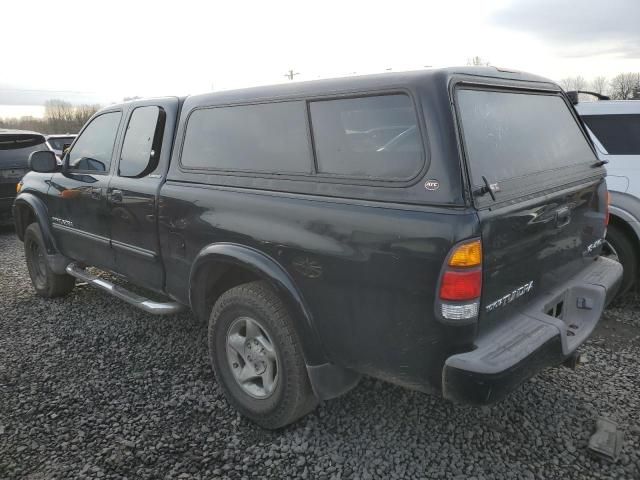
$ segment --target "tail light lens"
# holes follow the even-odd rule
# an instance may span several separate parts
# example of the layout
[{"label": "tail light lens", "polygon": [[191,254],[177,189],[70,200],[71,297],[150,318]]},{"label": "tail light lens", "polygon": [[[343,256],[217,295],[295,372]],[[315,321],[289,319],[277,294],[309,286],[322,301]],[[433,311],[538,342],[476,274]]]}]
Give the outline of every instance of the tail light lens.
[{"label": "tail light lens", "polygon": [[605,227],[608,226],[610,218],[610,212],[611,196],[609,192],[610,191],[607,191],[606,196],[606,202],[605,221]]},{"label": "tail light lens", "polygon": [[456,321],[476,319],[478,315],[482,284],[482,245],[480,240],[476,239],[456,246],[449,255],[447,263],[441,277],[439,290],[440,312],[444,319]]},{"label": "tail light lens", "polygon": [[460,301],[473,300],[479,298],[481,293],[482,273],[481,269],[474,269],[469,271],[445,271],[441,282],[440,297],[443,300]]},{"label": "tail light lens", "polygon": [[482,261],[482,248],[480,240],[475,240],[469,243],[465,243],[455,248],[450,257],[448,263],[449,267],[459,267],[463,268],[480,266]]}]

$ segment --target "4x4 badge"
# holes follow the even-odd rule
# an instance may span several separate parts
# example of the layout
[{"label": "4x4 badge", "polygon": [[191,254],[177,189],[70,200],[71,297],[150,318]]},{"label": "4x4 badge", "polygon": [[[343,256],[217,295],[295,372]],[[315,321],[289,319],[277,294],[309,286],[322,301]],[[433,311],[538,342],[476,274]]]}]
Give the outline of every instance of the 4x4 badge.
[{"label": "4x4 badge", "polygon": [[439,181],[434,179],[430,179],[426,181],[424,185],[427,190],[431,191],[435,191],[439,189],[440,185]]}]

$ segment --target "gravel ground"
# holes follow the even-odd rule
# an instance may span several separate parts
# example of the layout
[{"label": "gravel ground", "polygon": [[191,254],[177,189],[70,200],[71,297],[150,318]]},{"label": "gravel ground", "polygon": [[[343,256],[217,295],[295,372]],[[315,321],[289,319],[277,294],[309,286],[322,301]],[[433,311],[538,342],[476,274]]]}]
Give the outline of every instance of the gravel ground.
[{"label": "gravel ground", "polygon": [[[24,262],[21,244],[12,232],[0,231],[0,478],[50,479],[57,478],[195,478],[413,478],[490,479],[640,478],[640,297],[630,296],[609,310],[597,333],[584,349],[589,362],[577,370],[551,369],[527,383],[502,403],[483,410],[456,406],[440,399],[367,379],[345,397],[325,403],[303,420],[277,433],[262,430],[237,415],[225,401],[208,365],[204,327],[198,326],[188,314],[171,317],[152,317],[87,286],[80,286],[66,299],[47,301],[34,296]],[[597,414],[615,418],[625,429],[625,442],[619,460],[614,463],[592,458],[586,448]]]}]

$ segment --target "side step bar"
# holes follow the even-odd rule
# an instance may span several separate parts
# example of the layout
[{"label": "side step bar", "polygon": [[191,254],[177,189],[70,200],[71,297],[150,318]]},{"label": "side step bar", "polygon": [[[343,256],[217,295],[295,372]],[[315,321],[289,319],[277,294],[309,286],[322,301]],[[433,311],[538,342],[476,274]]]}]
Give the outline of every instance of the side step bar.
[{"label": "side step bar", "polygon": [[105,291],[118,298],[149,313],[157,315],[168,315],[178,313],[184,309],[183,305],[176,302],[167,302],[165,303],[153,301],[129,291],[120,286],[114,284],[89,273],[83,268],[74,263],[70,263],[65,269],[68,274],[87,283]]}]

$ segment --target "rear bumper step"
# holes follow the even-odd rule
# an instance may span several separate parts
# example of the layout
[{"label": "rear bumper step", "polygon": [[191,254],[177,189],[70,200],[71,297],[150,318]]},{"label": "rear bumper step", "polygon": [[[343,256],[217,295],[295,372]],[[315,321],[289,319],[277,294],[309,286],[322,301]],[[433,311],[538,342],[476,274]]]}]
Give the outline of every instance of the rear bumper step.
[{"label": "rear bumper step", "polygon": [[[492,403],[504,397],[517,386],[545,368],[558,365],[576,353],[577,349],[588,337],[595,327],[606,305],[615,293],[621,281],[622,267],[617,262],[601,257],[589,267],[564,284],[553,290],[545,292],[535,301],[492,330],[481,335],[476,341],[474,350],[449,357],[445,362],[442,374],[443,397],[457,402],[480,405]],[[564,311],[561,318],[550,315],[561,301]]]},{"label": "rear bumper step", "polygon": [[157,315],[168,315],[178,313],[185,308],[177,302],[157,302],[138,295],[120,286],[114,284],[89,273],[83,268],[71,262],[65,269],[68,274],[74,277],[100,289],[146,312]]}]

